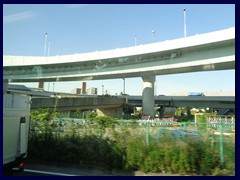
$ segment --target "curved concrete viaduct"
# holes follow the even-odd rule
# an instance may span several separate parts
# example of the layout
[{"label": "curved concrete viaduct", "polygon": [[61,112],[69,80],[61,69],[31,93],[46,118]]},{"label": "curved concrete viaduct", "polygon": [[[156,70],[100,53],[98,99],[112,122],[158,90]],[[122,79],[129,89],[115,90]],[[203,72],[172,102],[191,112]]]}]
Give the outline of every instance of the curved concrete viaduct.
[{"label": "curved concrete viaduct", "polygon": [[[188,106],[198,108],[203,107],[220,108],[224,108],[235,109],[235,97],[233,96],[155,96],[155,105],[159,106],[174,107],[186,107]],[[142,104],[142,97],[140,96],[129,96],[128,99],[128,104],[130,104],[133,106],[141,106]]]},{"label": "curved concrete viaduct", "polygon": [[3,56],[3,78],[5,83],[12,82],[36,82],[59,81],[93,80],[104,79],[111,79],[133,77],[142,77],[143,81],[143,109],[146,114],[154,115],[154,89],[155,75],[169,74],[202,71],[222,70],[231,69],[235,69],[235,27],[218,31],[189,37],[132,47],[103,51],[71,55],[46,57],[18,56]]}]

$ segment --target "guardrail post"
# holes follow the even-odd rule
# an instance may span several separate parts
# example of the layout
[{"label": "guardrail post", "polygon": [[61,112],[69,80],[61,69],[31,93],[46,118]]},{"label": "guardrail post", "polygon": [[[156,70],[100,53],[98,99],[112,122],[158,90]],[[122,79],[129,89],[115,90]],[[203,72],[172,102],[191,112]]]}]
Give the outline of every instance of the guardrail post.
[{"label": "guardrail post", "polygon": [[146,144],[149,145],[149,121],[147,121],[146,124]]}]

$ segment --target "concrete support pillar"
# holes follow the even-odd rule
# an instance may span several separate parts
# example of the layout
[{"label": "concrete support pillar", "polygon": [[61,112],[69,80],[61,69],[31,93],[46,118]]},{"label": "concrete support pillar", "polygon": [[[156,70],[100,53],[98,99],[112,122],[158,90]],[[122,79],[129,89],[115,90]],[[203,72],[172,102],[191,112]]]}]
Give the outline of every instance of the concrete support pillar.
[{"label": "concrete support pillar", "polygon": [[9,84],[8,80],[5,80],[4,78],[3,83],[3,91],[7,91],[8,89],[8,84]]},{"label": "concrete support pillar", "polygon": [[148,75],[150,76],[146,76],[142,77],[143,81],[143,87],[142,98],[142,102],[143,112],[145,115],[148,114],[152,117],[154,117],[154,107],[155,103],[154,98],[154,88],[155,76],[153,75]]}]

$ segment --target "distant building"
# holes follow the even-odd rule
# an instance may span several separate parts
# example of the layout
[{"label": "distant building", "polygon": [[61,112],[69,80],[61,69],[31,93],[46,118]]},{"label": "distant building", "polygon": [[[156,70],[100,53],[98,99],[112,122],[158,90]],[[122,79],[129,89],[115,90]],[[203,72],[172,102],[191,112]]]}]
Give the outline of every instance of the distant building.
[{"label": "distant building", "polygon": [[86,89],[86,85],[87,87],[86,82],[82,82],[82,94],[87,94]]},{"label": "distant building", "polygon": [[81,94],[82,92],[81,93],[81,88],[76,88],[72,90],[71,93],[76,94]]},{"label": "distant building", "polygon": [[39,82],[38,87],[40,89],[44,89],[44,82]]},{"label": "distant building", "polygon": [[87,90],[87,83],[86,82],[82,82],[82,88],[76,88],[71,91],[71,93],[76,94],[82,94],[93,95],[97,95],[97,88],[91,87],[93,88],[88,88]]},{"label": "distant building", "polygon": [[89,89],[85,90],[85,93],[82,88],[76,88],[72,90],[71,93],[74,94],[83,94],[92,95],[96,95],[97,93],[97,88],[87,88]]},{"label": "distant building", "polygon": [[88,89],[87,90],[87,94],[92,95],[96,95],[97,93],[97,88],[90,88]]}]

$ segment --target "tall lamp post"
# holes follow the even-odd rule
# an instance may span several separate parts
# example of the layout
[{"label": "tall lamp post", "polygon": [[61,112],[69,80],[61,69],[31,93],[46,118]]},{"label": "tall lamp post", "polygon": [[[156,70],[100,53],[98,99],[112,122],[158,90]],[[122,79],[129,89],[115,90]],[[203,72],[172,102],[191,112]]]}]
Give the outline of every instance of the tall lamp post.
[{"label": "tall lamp post", "polygon": [[135,42],[135,47],[137,44],[137,36],[135,34],[134,38]]},{"label": "tall lamp post", "polygon": [[123,94],[125,94],[125,78],[121,78],[123,79]]},{"label": "tall lamp post", "polygon": [[44,55],[43,56],[47,55],[46,54],[47,44],[47,31],[45,34],[45,38],[44,51]]},{"label": "tall lamp post", "polygon": [[155,42],[155,30],[152,30],[152,41]]},{"label": "tall lamp post", "polygon": [[48,57],[50,53],[50,47],[51,41],[49,39],[48,48]]},{"label": "tall lamp post", "polygon": [[102,85],[102,95],[104,95],[104,85]]},{"label": "tall lamp post", "polygon": [[184,7],[183,11],[184,15],[184,37],[186,37],[186,32],[187,34],[186,29],[186,9]]},{"label": "tall lamp post", "polygon": [[48,92],[50,89],[50,82],[48,82]]}]

